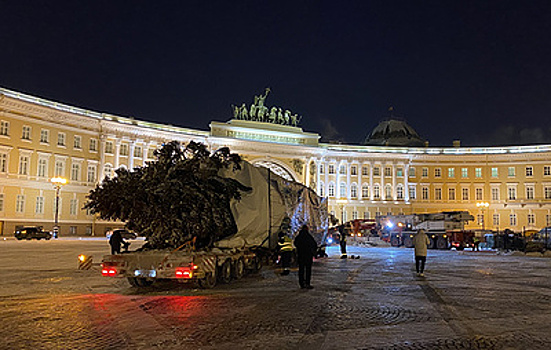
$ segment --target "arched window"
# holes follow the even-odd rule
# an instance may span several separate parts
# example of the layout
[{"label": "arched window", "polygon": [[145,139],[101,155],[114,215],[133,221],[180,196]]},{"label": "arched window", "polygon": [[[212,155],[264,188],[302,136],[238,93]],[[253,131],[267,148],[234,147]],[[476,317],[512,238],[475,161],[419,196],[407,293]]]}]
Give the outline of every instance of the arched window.
[{"label": "arched window", "polygon": [[347,196],[347,187],[345,183],[343,182],[340,183],[339,192],[340,190],[339,194],[341,198],[346,198]]},{"label": "arched window", "polygon": [[355,183],[351,185],[350,194],[352,198],[357,198],[357,186]]},{"label": "arched window", "polygon": [[402,185],[398,185],[396,191],[397,199],[403,199],[403,187]]},{"label": "arched window", "polygon": [[328,196],[331,197],[335,197],[335,187],[334,183],[330,183],[328,187]]},{"label": "arched window", "polygon": [[318,189],[318,193],[320,197],[323,197],[324,195],[324,183],[322,182],[320,182]]},{"label": "arched window", "polygon": [[373,186],[373,196],[375,199],[379,199],[380,197],[380,188],[378,184],[377,184]]},{"label": "arched window", "polygon": [[369,198],[369,186],[367,184],[363,184],[362,187],[362,198]]},{"label": "arched window", "polygon": [[389,200],[390,199],[392,198],[392,188],[390,184],[387,184],[385,187],[385,199]]}]

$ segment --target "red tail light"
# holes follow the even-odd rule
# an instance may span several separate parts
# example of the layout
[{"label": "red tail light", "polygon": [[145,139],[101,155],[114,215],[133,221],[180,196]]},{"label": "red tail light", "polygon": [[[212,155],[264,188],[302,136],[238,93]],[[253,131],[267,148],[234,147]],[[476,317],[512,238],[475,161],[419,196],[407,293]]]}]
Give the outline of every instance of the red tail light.
[{"label": "red tail light", "polygon": [[177,267],[175,273],[175,277],[177,278],[181,278],[188,279],[192,278],[192,271],[190,267]]},{"label": "red tail light", "polygon": [[117,270],[113,267],[104,267],[101,272],[103,276],[112,277],[116,276],[117,274]]}]

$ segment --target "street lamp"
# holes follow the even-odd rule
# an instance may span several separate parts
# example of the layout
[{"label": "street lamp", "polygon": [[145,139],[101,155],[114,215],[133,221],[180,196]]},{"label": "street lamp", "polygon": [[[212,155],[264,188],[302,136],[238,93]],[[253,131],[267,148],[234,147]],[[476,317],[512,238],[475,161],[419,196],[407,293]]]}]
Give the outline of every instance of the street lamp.
[{"label": "street lamp", "polygon": [[54,238],[58,237],[59,228],[58,223],[59,211],[59,207],[60,191],[62,186],[66,184],[67,184],[67,179],[59,177],[55,177],[50,180],[51,182],[54,186],[56,198],[55,201],[55,208],[54,225],[53,232]]},{"label": "street lamp", "polygon": [[484,232],[485,228],[485,210],[489,207],[489,203],[487,202],[480,202],[476,203],[476,205],[477,207],[482,209],[482,229]]}]

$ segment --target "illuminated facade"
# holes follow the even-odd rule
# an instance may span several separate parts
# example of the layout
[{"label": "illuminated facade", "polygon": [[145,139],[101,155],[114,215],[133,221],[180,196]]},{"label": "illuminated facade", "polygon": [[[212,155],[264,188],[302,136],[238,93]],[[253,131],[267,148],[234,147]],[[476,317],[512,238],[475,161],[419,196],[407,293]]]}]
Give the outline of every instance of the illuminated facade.
[{"label": "illuminated facade", "polygon": [[55,209],[55,189],[50,180],[54,177],[66,178],[68,182],[60,191],[59,213],[60,235],[100,235],[117,224],[98,221],[82,209],[87,193],[105,176],[110,176],[117,167],[137,167],[152,159],[152,152],[163,143],[170,140],[204,142],[213,150],[226,145],[254,164],[269,167],[282,176],[307,184],[321,195],[329,198],[329,209],[340,219],[372,218],[380,214],[418,213],[448,210],[467,210],[477,218],[468,228],[509,229],[516,231],[541,228],[551,223],[551,145],[473,148],[459,147],[442,148],[341,145],[319,143],[319,134],[305,132],[297,125],[283,125],[265,120],[245,120],[236,117],[227,122],[211,122],[209,132],[140,121],[135,119],[94,112],[53,102],[0,88],[0,233],[10,236],[18,225],[40,225],[49,230],[53,228]]}]

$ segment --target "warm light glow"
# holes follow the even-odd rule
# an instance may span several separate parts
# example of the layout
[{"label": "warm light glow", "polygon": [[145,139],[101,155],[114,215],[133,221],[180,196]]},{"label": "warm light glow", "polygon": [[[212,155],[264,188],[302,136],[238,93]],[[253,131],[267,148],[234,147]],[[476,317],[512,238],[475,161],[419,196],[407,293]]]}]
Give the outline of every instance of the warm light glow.
[{"label": "warm light glow", "polygon": [[78,256],[78,259],[82,262],[84,262],[85,261],[87,257],[86,256],[81,254],[81,255]]},{"label": "warm light glow", "polygon": [[487,208],[489,207],[489,203],[487,202],[479,202],[475,204],[477,205],[476,206],[480,208]]},{"label": "warm light glow", "polygon": [[178,267],[177,269],[176,267],[175,276],[177,278],[181,278],[188,279],[192,278],[193,275],[191,269],[188,267]]},{"label": "warm light glow", "polygon": [[54,185],[58,186],[62,186],[68,183],[67,179],[59,177],[55,177],[50,180]]}]

